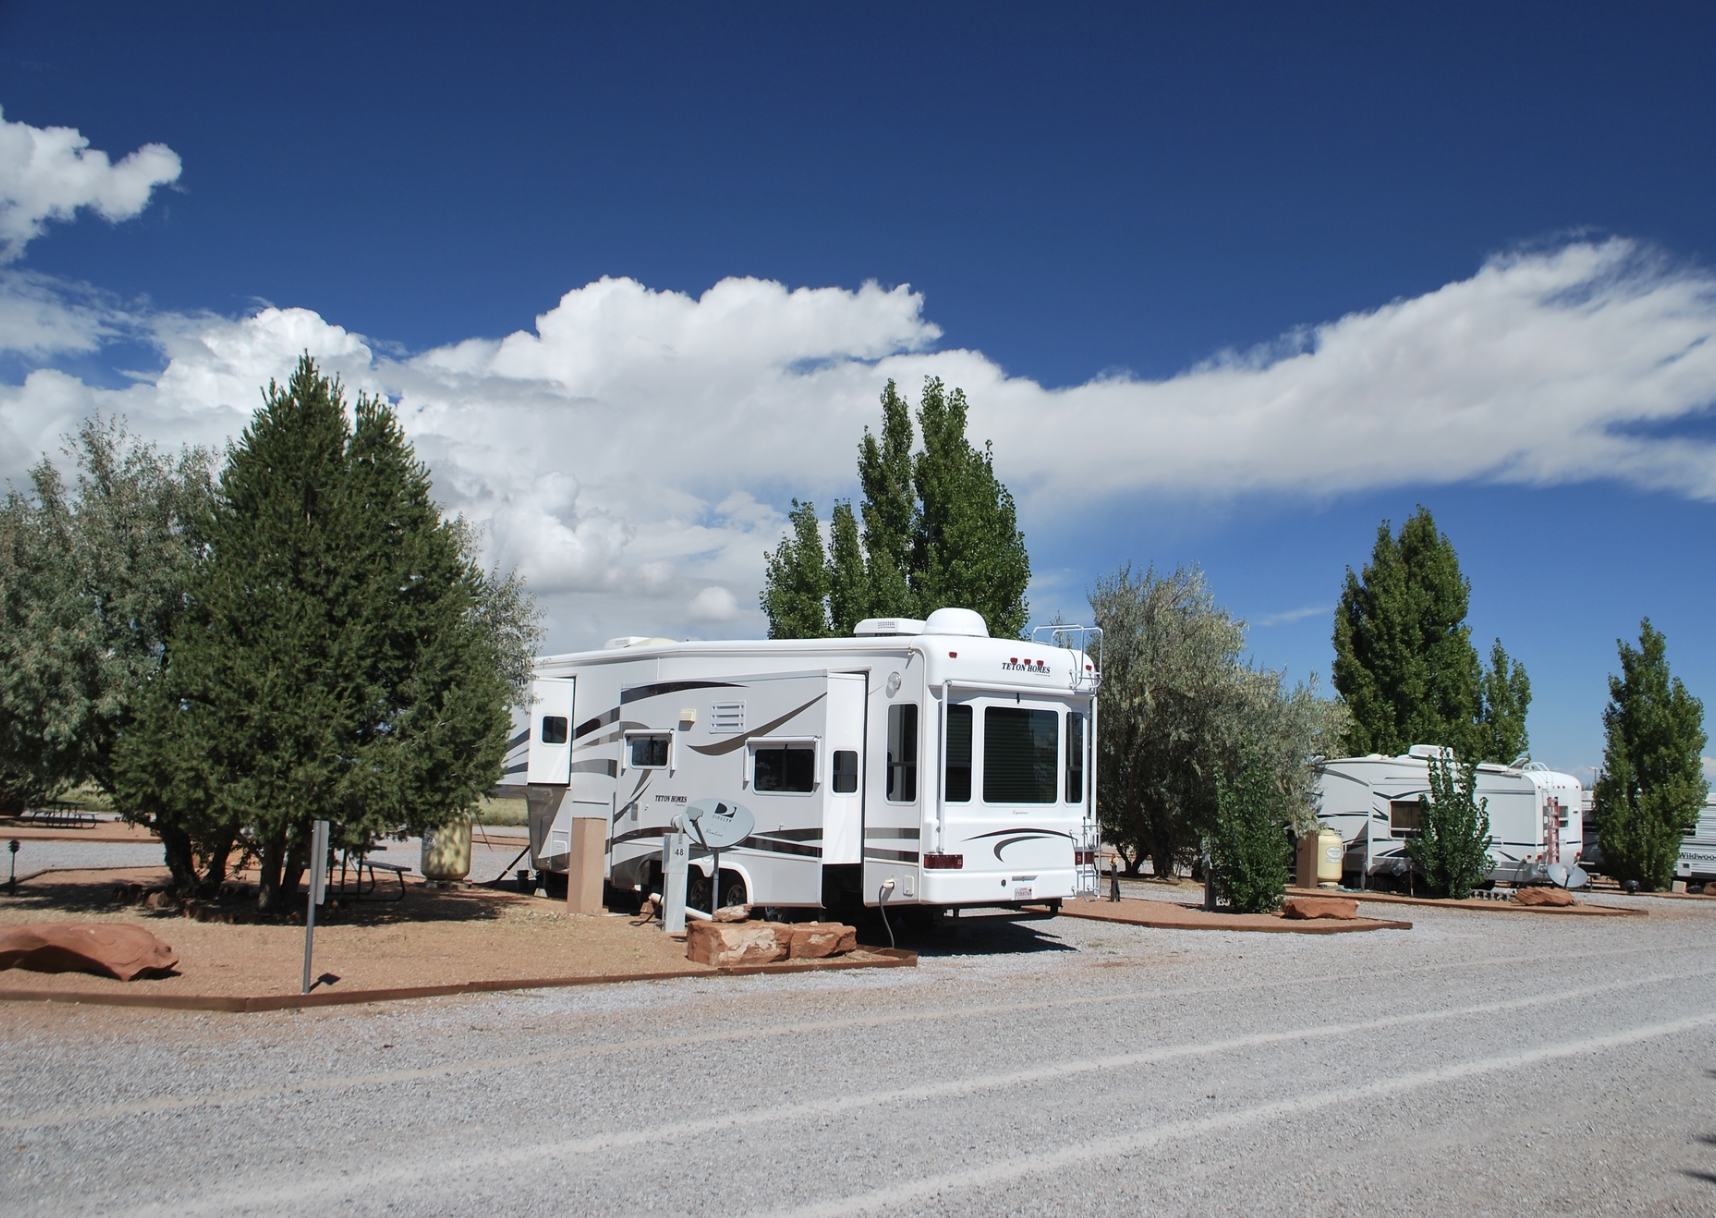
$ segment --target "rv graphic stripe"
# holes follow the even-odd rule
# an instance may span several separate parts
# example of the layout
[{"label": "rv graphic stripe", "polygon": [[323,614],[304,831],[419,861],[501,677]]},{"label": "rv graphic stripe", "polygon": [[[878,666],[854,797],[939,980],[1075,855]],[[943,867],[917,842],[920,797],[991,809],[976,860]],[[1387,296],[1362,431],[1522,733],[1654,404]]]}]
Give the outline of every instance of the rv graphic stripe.
[{"label": "rv graphic stripe", "polygon": [[917,841],[921,836],[921,830],[917,828],[891,828],[865,827],[865,840],[890,839],[899,839]]},{"label": "rv graphic stripe", "polygon": [[1004,861],[1001,854],[1006,848],[1022,842],[1058,838],[1065,838],[1070,842],[1074,840],[1072,834],[1064,832],[1025,828],[993,831],[965,839],[974,842],[989,838],[1001,838],[993,844],[993,852],[995,859]]},{"label": "rv graphic stripe", "polygon": [[611,778],[617,776],[617,762],[610,760],[588,760],[571,763],[571,773],[583,773],[602,774]]},{"label": "rv graphic stripe", "polygon": [[919,852],[877,849],[873,849],[867,846],[864,852],[864,858],[872,860],[918,863],[919,859]]},{"label": "rv graphic stripe", "polygon": [[735,751],[743,747],[753,738],[766,735],[787,723],[823,699],[826,694],[818,694],[810,700],[791,711],[742,735],[711,745],[691,746],[693,751],[701,754],[713,756],[722,755]]},{"label": "rv graphic stripe", "polygon": [[796,855],[820,858],[823,852],[821,847],[795,842],[776,840],[769,837],[761,837],[752,835],[739,842],[739,848],[749,848],[767,852]]},{"label": "rv graphic stripe", "polygon": [[707,688],[735,688],[734,683],[715,681],[673,681],[640,686],[622,690],[620,700],[622,706],[629,703],[667,694]]},{"label": "rv graphic stripe", "polygon": [[617,720],[621,709],[616,707],[577,726],[573,734],[575,740],[587,735]]}]

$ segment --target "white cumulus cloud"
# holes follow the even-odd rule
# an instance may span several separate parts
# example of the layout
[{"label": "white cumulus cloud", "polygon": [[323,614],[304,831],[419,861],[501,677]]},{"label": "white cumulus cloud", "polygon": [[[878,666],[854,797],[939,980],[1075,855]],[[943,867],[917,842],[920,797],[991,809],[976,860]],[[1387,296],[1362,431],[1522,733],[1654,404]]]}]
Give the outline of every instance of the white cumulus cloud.
[{"label": "white cumulus cloud", "polygon": [[22,122],[7,122],[0,113],[0,261],[14,261],[30,241],[41,234],[48,220],[69,221],[80,208],[89,208],[113,223],[134,217],[144,209],[156,187],[178,180],[181,170],[180,157],[164,144],[148,143],[113,163],[105,152],[89,148],[89,140],[73,127],[38,128]]},{"label": "white cumulus cloud", "polygon": [[1617,240],[1497,257],[1465,281],[1302,331],[1259,353],[1226,355],[1164,380],[1106,377],[1060,390],[1012,376],[978,350],[933,350],[940,333],[910,288],[796,289],[757,279],[726,279],[697,297],[607,278],[569,292],[529,330],[398,357],[308,310],[268,308],[244,318],[168,315],[103,319],[89,298],[68,294],[59,319],[39,284],[22,296],[16,326],[0,306],[0,344],[13,332],[99,346],[103,324],[134,334],[144,326],[165,357],[165,369],[123,389],[103,389],[45,367],[0,390],[0,472],[13,476],[91,410],[128,414],[138,432],[168,441],[218,442],[241,429],[268,378],[283,378],[305,349],[355,389],[388,394],[434,476],[441,501],[483,526],[492,558],[521,568],[551,606],[554,646],[579,646],[616,635],[761,631],[754,595],[790,496],[814,498],[825,514],[833,496],[853,494],[856,441],[879,421],[877,394],[890,376],[911,392],[929,374],[968,390],[973,439],[994,439],[998,474],[1018,495],[1025,531],[1141,493],[1216,497],[1254,491],[1326,496],[1408,482],[1514,481],[1537,485],[1602,478],[1716,499],[1716,447],[1671,432],[1674,423],[1700,418],[1716,398],[1716,277],[1665,267],[1630,242]]}]

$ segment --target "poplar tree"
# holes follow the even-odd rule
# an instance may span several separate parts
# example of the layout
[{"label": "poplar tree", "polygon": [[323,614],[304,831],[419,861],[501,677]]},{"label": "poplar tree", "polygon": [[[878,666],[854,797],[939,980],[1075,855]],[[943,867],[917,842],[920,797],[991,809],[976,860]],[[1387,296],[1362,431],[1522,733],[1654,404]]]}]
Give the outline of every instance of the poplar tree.
[{"label": "poplar tree", "polygon": [[1445,748],[1428,766],[1429,794],[1420,796],[1420,825],[1418,834],[1406,841],[1405,851],[1433,894],[1463,900],[1488,876],[1492,866],[1489,856],[1490,827],[1486,798],[1476,798],[1476,763],[1462,762],[1453,751]]},{"label": "poplar tree", "polygon": [[343,391],[305,356],[285,387],[270,382],[261,407],[228,457],[206,524],[207,556],[188,585],[188,608],[167,642],[165,665],[117,756],[116,785],[127,814],[161,832],[176,883],[183,896],[218,887],[220,859],[209,860],[204,846],[231,834],[260,862],[259,910],[280,913],[304,872],[312,820],[329,819],[337,846],[364,846],[381,833],[422,832],[465,815],[499,775],[514,700],[536,642],[533,607],[514,578],[489,578],[475,561],[473,536],[462,520],[443,521],[430,493],[430,479],[385,403],[360,394],[348,419]]},{"label": "poplar tree", "polygon": [[879,438],[866,428],[859,446],[858,473],[863,496],[861,509],[866,572],[868,617],[921,617],[912,582],[913,543],[917,510],[913,477],[913,430],[908,406],[891,378],[880,395],[883,417]]},{"label": "poplar tree", "polygon": [[1349,567],[1335,615],[1333,682],[1353,713],[1345,747],[1350,754],[1401,754],[1416,743],[1455,748],[1462,756],[1507,764],[1526,751],[1530,686],[1523,665],[1509,659],[1497,639],[1488,672],[1482,667],[1466,622],[1471,590],[1449,538],[1438,531],[1429,510],[1421,506],[1395,537],[1387,520],[1380,524],[1370,563],[1357,576]]},{"label": "poplar tree", "polygon": [[960,388],[948,393],[939,379],[927,378],[918,414],[924,447],[913,459],[913,483],[920,504],[913,535],[912,588],[922,615],[948,605],[972,608],[983,616],[993,637],[1019,638],[1028,624],[1024,595],[1031,571],[1012,496],[994,475],[992,448],[974,449],[966,438],[968,403]]},{"label": "poplar tree", "polygon": [[819,638],[828,636],[829,626],[825,602],[830,583],[823,545],[813,503],[794,501],[788,518],[794,532],[782,539],[773,555],[768,556],[762,605],[770,620],[769,638]]},{"label": "poplar tree", "polygon": [[1608,678],[1611,698],[1602,715],[1606,739],[1603,767],[1594,784],[1594,807],[1606,870],[1620,880],[1635,880],[1648,891],[1667,888],[1672,879],[1682,837],[1692,829],[1709,791],[1702,769],[1702,752],[1706,742],[1702,702],[1689,693],[1680,679],[1671,676],[1666,654],[1666,638],[1644,618],[1637,649],[1617,639],[1622,673]]},{"label": "poplar tree", "polygon": [[864,498],[856,516],[848,504],[836,504],[825,554],[812,507],[794,502],[790,534],[768,555],[761,601],[773,638],[816,637],[829,633],[846,634],[864,617],[922,617],[951,604],[980,612],[995,637],[1018,637],[1026,627],[1029,561],[1013,498],[994,473],[992,450],[973,448],[966,436],[968,403],[961,389],[949,393],[938,379],[926,378],[918,416],[924,447],[914,454],[910,410],[891,379],[881,394],[883,418],[879,437],[867,429],[859,444],[858,472]]}]

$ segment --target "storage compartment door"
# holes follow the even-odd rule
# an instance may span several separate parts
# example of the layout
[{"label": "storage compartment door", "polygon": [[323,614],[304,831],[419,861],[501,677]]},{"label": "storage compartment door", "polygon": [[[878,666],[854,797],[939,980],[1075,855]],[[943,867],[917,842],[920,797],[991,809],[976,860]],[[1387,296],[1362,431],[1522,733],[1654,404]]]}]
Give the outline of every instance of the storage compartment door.
[{"label": "storage compartment door", "polygon": [[539,678],[533,682],[527,778],[530,784],[568,785],[570,781],[571,749],[571,721],[574,697],[574,678]]}]

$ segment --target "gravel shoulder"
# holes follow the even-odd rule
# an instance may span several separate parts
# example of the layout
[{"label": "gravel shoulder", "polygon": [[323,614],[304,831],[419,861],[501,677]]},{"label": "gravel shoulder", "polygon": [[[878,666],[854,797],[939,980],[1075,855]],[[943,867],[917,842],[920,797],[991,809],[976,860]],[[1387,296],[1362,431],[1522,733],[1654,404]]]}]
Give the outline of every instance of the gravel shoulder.
[{"label": "gravel shoulder", "polygon": [[12,1213],[767,1214],[923,1213],[928,1214],[1712,1214],[1716,1199],[1716,909],[1683,902],[1669,918],[1536,919],[1421,909],[1412,931],[1324,937],[1171,931],[1096,922],[977,920],[902,944],[921,951],[918,969],[801,976],[678,980],[262,1015],[0,1007],[0,1117],[14,1145],[1,1185]]}]

